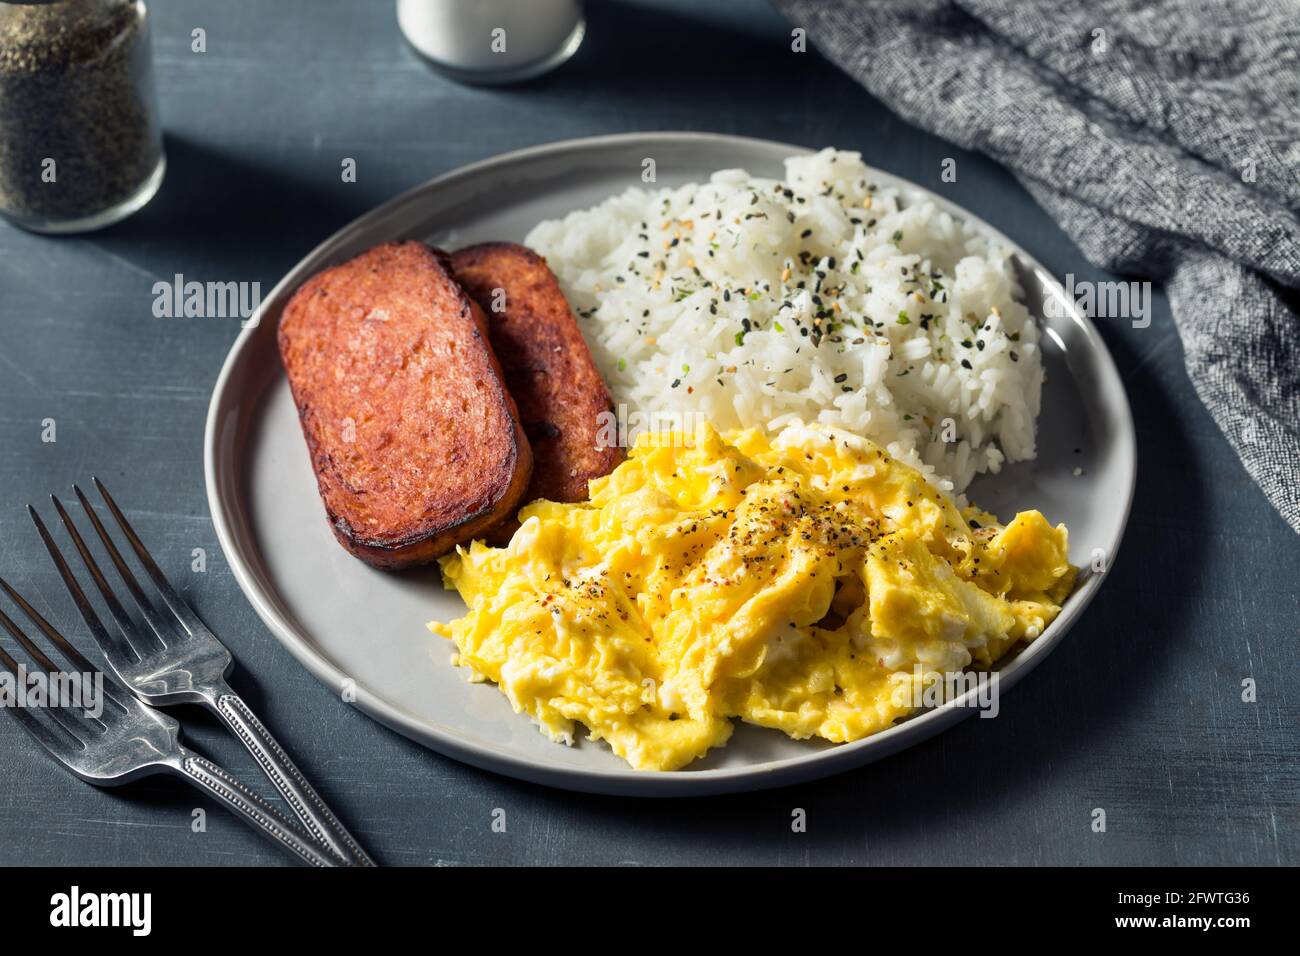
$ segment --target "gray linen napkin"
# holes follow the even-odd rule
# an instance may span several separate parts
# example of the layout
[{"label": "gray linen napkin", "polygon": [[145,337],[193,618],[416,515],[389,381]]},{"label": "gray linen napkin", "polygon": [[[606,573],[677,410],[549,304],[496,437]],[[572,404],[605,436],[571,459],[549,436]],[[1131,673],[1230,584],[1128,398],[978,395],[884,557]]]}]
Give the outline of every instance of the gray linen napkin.
[{"label": "gray linen napkin", "polygon": [[1290,0],[1097,0],[1084,4],[1063,0],[773,0],[809,41],[902,117],[966,148],[981,151],[1010,167],[1095,265],[1117,273],[1164,282],[1195,389],[1249,472],[1287,522],[1300,533],[1300,293],[1300,40],[1300,3]]}]

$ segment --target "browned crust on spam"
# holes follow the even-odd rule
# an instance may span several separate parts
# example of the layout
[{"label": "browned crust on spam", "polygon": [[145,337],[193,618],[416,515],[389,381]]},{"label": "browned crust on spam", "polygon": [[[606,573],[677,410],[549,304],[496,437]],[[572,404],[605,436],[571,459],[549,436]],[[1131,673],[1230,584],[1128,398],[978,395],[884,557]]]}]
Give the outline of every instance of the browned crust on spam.
[{"label": "browned crust on spam", "polygon": [[497,360],[489,346],[485,316],[452,277],[446,255],[419,242],[384,243],[306,281],[285,307],[278,332],[280,350],[329,521],[338,541],[353,554],[376,567],[396,569],[428,562],[509,518],[526,490],[532,471],[532,454]]},{"label": "browned crust on spam", "polygon": [[503,367],[506,385],[515,399],[523,426],[533,448],[535,465],[526,500],[541,498],[565,503],[587,500],[589,480],[610,473],[624,457],[621,448],[599,441],[603,413],[613,414],[611,398],[560,286],[543,258],[528,248],[513,243],[493,242],[468,247],[451,254],[451,267],[457,279],[487,314],[490,341]]}]

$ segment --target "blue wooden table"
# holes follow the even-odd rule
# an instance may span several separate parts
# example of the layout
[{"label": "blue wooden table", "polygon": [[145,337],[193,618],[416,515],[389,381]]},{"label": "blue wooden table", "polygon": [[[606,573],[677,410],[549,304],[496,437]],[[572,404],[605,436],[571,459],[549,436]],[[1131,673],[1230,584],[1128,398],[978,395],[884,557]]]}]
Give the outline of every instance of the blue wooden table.
[{"label": "blue wooden table", "polygon": [[[1004,169],[902,123],[815,53],[791,53],[789,27],[764,2],[593,2],[587,44],[565,69],[521,88],[462,88],[431,73],[402,42],[390,4],[316,0],[155,1],[155,56],[171,167],[159,197],[134,220],[84,238],[40,238],[0,226],[0,570],[59,626],[75,632],[79,622],[22,509],[97,473],[130,505],[130,516],[202,616],[231,645],[239,664],[234,680],[373,854],[387,864],[725,863],[786,864],[1294,864],[1300,861],[1300,683],[1300,541],[1264,501],[1194,396],[1163,296],[1146,330],[1111,320],[1101,327],[1128,386],[1139,435],[1140,472],[1131,525],[1111,579],[1066,643],[1003,702],[999,720],[970,720],[932,741],[871,767],[803,787],[735,797],[653,803],[556,792],[477,771],[430,752],[378,726],[310,677],[260,624],[226,567],[208,517],[200,445],[209,393],[239,321],[154,317],[152,288],[157,280],[260,281],[264,290],[335,228],[398,192],[467,162],[549,140],[631,130],[708,130],[861,150],[869,163],[917,181],[965,205],[1034,251],[1059,276],[1104,280]],[[150,781],[108,793],[77,783],[37,751],[15,722],[0,714],[0,864],[278,864],[285,861],[243,826],[178,783]],[[196,747],[260,783],[246,754],[199,714],[183,714]],[[940,181],[943,159],[957,160],[957,183]],[[357,182],[341,182],[343,159],[356,160]],[[794,809],[807,811],[807,832],[791,832]],[[192,30],[206,30],[207,52],[192,52]],[[207,569],[191,572],[194,549],[204,549]],[[1095,809],[1106,811],[1106,832],[1093,832]],[[496,809],[506,811],[506,832],[492,829]],[[1256,702],[1242,701],[1245,679],[1257,687]],[[57,441],[41,440],[51,418]]]}]

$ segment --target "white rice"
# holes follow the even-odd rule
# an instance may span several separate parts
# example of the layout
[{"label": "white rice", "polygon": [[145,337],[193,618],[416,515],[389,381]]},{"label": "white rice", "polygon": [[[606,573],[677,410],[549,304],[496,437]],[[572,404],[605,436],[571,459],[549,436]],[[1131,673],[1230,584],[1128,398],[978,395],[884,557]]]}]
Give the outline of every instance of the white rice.
[{"label": "white rice", "polygon": [[944,487],[960,494],[977,473],[998,471],[1003,462],[1031,459],[1043,377],[1038,328],[1018,296],[1009,251],[913,191],[875,185],[857,153],[828,150],[787,160],[784,182],[753,177],[741,170],[720,170],[706,183],[653,191],[633,188],[590,209],[538,224],[525,241],[547,259],[567,294],[616,402],[644,422],[711,420],[719,428],[762,426],[775,431],[796,421],[831,425],[873,439]]}]

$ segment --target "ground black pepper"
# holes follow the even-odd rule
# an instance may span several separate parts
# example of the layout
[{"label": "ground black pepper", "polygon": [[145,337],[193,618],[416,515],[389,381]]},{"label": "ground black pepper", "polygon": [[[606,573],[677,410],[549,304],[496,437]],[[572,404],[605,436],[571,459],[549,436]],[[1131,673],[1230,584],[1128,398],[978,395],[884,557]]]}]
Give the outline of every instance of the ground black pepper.
[{"label": "ground black pepper", "polygon": [[153,86],[148,27],[144,5],[133,0],[64,0],[44,5],[0,3],[0,213],[29,229],[55,231],[94,228],[120,218],[148,199],[161,174],[162,151]]}]

